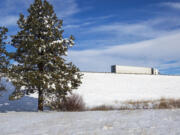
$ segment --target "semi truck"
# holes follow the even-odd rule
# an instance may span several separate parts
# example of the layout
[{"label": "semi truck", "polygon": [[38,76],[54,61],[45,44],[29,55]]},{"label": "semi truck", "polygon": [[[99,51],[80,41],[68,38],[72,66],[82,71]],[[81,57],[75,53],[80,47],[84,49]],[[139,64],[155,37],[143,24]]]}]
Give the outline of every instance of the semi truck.
[{"label": "semi truck", "polygon": [[141,74],[154,75],[158,75],[159,73],[158,69],[153,68],[149,67],[142,67],[128,66],[113,65],[111,67],[111,71],[112,73],[127,74]]}]

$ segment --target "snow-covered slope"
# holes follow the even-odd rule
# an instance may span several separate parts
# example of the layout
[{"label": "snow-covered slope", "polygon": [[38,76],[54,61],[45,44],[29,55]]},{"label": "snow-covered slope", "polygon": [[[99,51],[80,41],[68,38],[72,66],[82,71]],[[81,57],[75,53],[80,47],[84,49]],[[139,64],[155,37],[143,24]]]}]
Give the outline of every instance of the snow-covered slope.
[{"label": "snow-covered slope", "polygon": [[170,98],[180,98],[180,76],[176,76],[154,75],[141,75],[125,74],[103,73],[89,73],[85,72],[83,73],[84,75],[82,81],[83,82],[79,89],[74,92],[82,95],[87,106],[92,107],[102,105],[117,105],[121,104],[122,101],[133,100],[147,100],[151,99]]},{"label": "snow-covered slope", "polygon": [[[91,73],[83,72],[82,85],[76,90],[73,92],[82,96],[85,102],[87,107],[94,107],[102,105],[106,105],[118,106],[122,105],[122,101],[132,100],[133,101],[140,100],[144,100],[166,98],[180,98],[180,76],[176,76],[154,75],[141,75],[125,74],[103,73]],[[13,101],[8,101],[8,96],[14,89],[11,85],[6,82],[3,82],[7,84],[8,92],[3,95],[0,99],[0,111],[30,111],[28,110],[35,111],[37,108],[37,98],[36,100],[37,95],[25,96],[21,100]]]}]

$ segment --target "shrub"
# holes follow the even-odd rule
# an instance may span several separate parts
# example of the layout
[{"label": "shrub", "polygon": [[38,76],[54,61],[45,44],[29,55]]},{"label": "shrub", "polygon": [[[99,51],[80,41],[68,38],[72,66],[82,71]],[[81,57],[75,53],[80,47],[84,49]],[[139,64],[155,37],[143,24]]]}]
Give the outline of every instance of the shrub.
[{"label": "shrub", "polygon": [[62,100],[58,100],[58,99],[54,102],[49,105],[51,106],[49,106],[51,110],[64,111],[84,111],[85,109],[85,104],[82,97],[81,96],[76,94],[71,94],[73,95],[69,96]]},{"label": "shrub", "polygon": [[94,107],[88,110],[93,111],[105,111],[114,110],[116,109],[111,106],[102,105],[100,106]]}]

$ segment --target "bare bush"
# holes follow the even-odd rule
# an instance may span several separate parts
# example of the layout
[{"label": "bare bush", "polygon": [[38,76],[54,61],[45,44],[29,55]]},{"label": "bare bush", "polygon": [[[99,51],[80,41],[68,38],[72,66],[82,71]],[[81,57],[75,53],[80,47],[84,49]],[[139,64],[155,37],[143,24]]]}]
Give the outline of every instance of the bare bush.
[{"label": "bare bush", "polygon": [[180,108],[180,99],[167,99],[169,100],[162,98],[160,101],[159,105],[159,109],[165,109],[170,108],[168,109],[175,108]]},{"label": "bare bush", "polygon": [[114,110],[116,109],[111,106],[102,105],[100,106],[94,107],[90,109],[87,110],[91,111],[105,111]]},{"label": "bare bush", "polygon": [[62,100],[57,100],[54,102],[50,104],[50,108],[51,110],[66,111],[84,111],[85,109],[85,104],[82,97],[81,96],[76,94],[71,94],[73,95],[69,96]]}]

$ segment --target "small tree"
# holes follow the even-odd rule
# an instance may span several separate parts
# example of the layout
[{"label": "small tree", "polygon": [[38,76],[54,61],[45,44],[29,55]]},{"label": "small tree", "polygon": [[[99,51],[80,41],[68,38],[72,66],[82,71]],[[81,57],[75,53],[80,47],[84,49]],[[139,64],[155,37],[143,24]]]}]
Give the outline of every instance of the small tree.
[{"label": "small tree", "polygon": [[62,20],[58,19],[55,13],[54,14],[53,6],[49,4],[46,0],[35,0],[28,10],[29,15],[25,18],[21,13],[18,21],[18,25],[21,30],[14,36],[12,36],[12,45],[17,48],[16,52],[11,56],[18,64],[12,66],[10,76],[14,85],[16,86],[16,90],[11,97],[11,99],[16,99],[22,97],[25,93],[29,94],[30,93],[38,92],[38,110],[43,111],[44,96],[55,95],[59,98],[63,98],[70,92],[78,87],[81,83],[81,75],[78,71],[80,70],[76,66],[71,63],[67,63],[64,58],[67,54],[68,48],[74,45],[73,38],[71,35],[69,39],[63,39]]},{"label": "small tree", "polygon": [[0,27],[0,91],[6,90],[5,89],[1,83],[1,79],[3,75],[4,76],[6,72],[7,74],[7,67],[9,62],[8,61],[7,56],[7,52],[5,46],[6,45],[5,41],[7,38],[6,34],[8,30],[8,29],[4,27]]}]

